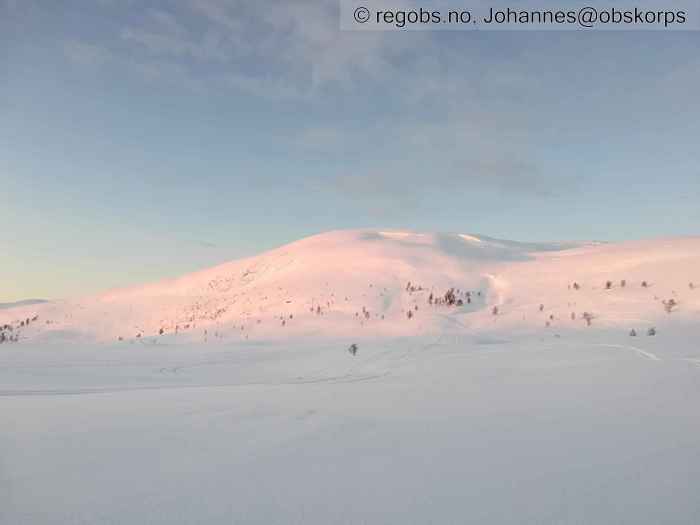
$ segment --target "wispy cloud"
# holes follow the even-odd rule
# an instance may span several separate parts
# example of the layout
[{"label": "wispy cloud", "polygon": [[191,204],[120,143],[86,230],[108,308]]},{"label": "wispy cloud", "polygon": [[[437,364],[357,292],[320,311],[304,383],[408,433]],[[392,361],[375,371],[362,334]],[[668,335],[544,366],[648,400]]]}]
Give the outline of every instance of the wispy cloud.
[{"label": "wispy cloud", "polygon": [[[312,183],[358,199],[381,199],[411,203],[431,188],[454,189],[476,188],[537,198],[570,190],[576,179],[556,172],[539,153],[544,145],[531,140],[533,125],[548,124],[539,117],[571,95],[564,91],[553,101],[551,87],[559,82],[553,75],[564,76],[569,83],[585,83],[591,66],[611,68],[611,64],[593,51],[578,64],[565,63],[554,70],[542,67],[536,46],[512,47],[507,54],[489,49],[487,58],[471,34],[458,36],[426,32],[339,32],[338,5],[332,0],[250,2],[241,0],[186,0],[139,11],[139,15],[120,23],[98,41],[70,40],[64,50],[73,62],[96,67],[108,61],[152,82],[167,82],[199,92],[236,93],[257,100],[306,103],[330,109],[304,119],[287,145],[305,156],[343,165]],[[610,93],[593,91],[586,95],[597,104],[590,109],[614,116],[605,102]],[[353,104],[362,110],[361,125],[353,125],[351,114]],[[571,101],[572,118],[587,119],[586,112]],[[676,72],[676,78],[698,77],[688,69]],[[630,103],[619,97],[617,109]],[[561,119],[551,125],[565,127]]]},{"label": "wispy cloud", "polygon": [[104,47],[83,41],[73,40],[66,40],[63,45],[65,53],[69,60],[79,65],[94,66],[103,63],[111,58],[111,53]]}]

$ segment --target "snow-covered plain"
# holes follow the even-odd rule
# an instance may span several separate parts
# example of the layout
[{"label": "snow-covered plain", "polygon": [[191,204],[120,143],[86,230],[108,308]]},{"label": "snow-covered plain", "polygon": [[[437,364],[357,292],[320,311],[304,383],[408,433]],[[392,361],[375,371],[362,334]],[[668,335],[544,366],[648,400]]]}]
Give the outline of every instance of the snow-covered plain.
[{"label": "snow-covered plain", "polygon": [[[441,523],[700,523],[700,286],[700,238],[684,238],[613,244],[521,244],[472,235],[441,235],[363,230],[319,235],[246,260],[229,263],[176,280],[69,301],[19,307],[0,312],[0,326],[11,323],[18,342],[0,344],[0,524],[203,523]],[[429,304],[453,287],[462,304]],[[356,356],[347,351],[350,343],[359,345]]]}]

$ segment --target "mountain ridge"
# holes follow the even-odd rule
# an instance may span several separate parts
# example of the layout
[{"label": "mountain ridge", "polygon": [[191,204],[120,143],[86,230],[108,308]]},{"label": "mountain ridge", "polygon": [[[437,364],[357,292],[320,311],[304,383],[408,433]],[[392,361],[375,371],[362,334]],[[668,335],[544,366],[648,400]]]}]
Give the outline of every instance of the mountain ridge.
[{"label": "mountain ridge", "polygon": [[[468,331],[511,330],[565,330],[582,328],[581,314],[596,316],[596,326],[624,326],[627,319],[642,318],[652,325],[664,311],[661,301],[673,299],[683,304],[673,318],[691,319],[697,314],[699,294],[682,280],[700,266],[700,237],[602,244],[592,242],[524,243],[471,234],[430,233],[385,229],[338,230],[305,238],[257,255],[227,262],[179,277],[145,285],[116,289],[85,298],[12,308],[0,313],[0,325],[39,317],[39,321],[21,327],[19,339],[125,341],[152,339],[167,342],[199,340],[219,342],[297,337],[391,337],[439,333],[459,326]],[[653,282],[656,288],[641,287],[641,281]],[[571,287],[573,282],[581,284],[574,292]],[[447,295],[452,289],[454,301]]]}]

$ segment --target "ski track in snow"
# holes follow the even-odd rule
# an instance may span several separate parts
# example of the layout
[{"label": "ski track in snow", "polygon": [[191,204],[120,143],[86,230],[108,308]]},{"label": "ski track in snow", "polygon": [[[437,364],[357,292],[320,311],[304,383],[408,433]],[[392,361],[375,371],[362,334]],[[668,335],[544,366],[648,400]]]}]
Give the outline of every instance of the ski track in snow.
[{"label": "ski track in snow", "polygon": [[684,358],[683,360],[687,362],[691,363],[698,367],[700,367],[700,358]]},{"label": "ski track in snow", "polygon": [[324,377],[308,377],[301,376],[294,380],[232,383],[190,384],[168,385],[145,385],[126,387],[90,387],[71,389],[32,389],[0,390],[0,397],[50,396],[87,395],[157,390],[204,389],[259,387],[270,387],[317,384],[325,383],[332,384],[353,383],[364,382],[384,378],[390,373],[386,373],[361,375],[349,373],[343,375]]},{"label": "ski track in snow", "polygon": [[604,343],[598,343],[593,346],[623,349],[632,351],[636,353],[640,356],[653,361],[663,361],[659,357],[651,352],[647,351],[631,345],[612,344]]}]

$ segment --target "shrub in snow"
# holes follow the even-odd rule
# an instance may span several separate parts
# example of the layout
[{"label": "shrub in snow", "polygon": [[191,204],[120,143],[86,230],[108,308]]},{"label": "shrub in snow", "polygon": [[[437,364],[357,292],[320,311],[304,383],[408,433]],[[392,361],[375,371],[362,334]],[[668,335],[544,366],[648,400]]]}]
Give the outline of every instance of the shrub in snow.
[{"label": "shrub in snow", "polygon": [[647,334],[649,336],[655,336],[656,334],[657,333],[655,328],[653,327],[648,329]]},{"label": "shrub in snow", "polygon": [[349,353],[354,356],[357,354],[358,348],[357,344],[353,343],[353,345],[352,343],[348,349],[348,351]]},{"label": "shrub in snow", "polygon": [[637,335],[637,334],[636,330],[633,329],[631,330],[629,335],[632,337],[638,336]]}]

